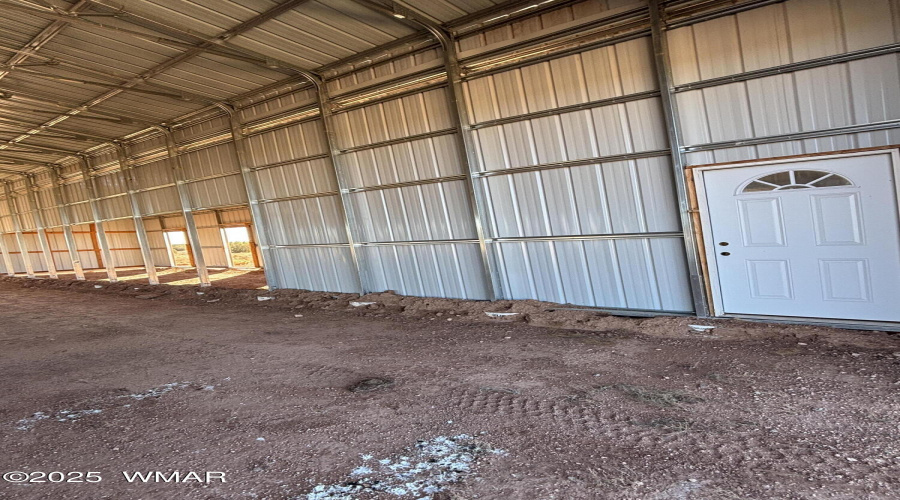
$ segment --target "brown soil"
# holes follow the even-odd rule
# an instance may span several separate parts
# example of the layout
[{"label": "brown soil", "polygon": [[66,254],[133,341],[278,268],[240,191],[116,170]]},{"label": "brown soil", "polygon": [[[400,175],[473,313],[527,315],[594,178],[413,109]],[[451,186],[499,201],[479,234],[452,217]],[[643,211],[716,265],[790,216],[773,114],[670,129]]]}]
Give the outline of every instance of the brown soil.
[{"label": "brown soil", "polygon": [[[291,499],[329,490],[321,484],[357,491],[346,498],[527,499],[668,498],[898,498],[900,487],[900,338],[895,334],[676,317],[633,319],[582,311],[549,311],[554,305],[530,301],[489,303],[403,297],[388,293],[365,296],[281,290],[275,291],[1,278],[0,283],[0,447],[0,471],[100,471],[102,483],[0,483],[0,498],[45,499]],[[361,468],[380,458],[418,457],[455,439],[469,463],[439,477],[439,493],[395,497],[373,480],[360,480]],[[120,471],[225,471],[226,484],[127,483]],[[688,324],[716,325],[710,333],[691,332]],[[485,312],[520,312],[512,317],[489,318]],[[376,303],[353,308],[350,300]]]}]

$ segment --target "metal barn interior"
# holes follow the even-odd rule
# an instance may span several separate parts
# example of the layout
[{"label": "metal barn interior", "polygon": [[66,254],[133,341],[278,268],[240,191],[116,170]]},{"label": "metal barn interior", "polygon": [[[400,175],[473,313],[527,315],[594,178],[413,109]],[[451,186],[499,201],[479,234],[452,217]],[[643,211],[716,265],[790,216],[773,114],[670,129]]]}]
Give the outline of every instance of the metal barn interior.
[{"label": "metal barn interior", "polygon": [[610,310],[758,317],[885,325],[900,322],[897,177],[900,130],[900,0],[146,0],[0,0],[0,182],[1,271],[12,274],[84,277],[85,270],[102,269],[114,280],[117,268],[144,267],[151,284],[171,262],[163,232],[183,230],[201,286],[210,284],[208,268],[230,266],[220,229],[241,226],[250,228],[269,287],[362,293],[392,290],[405,295],[474,299],[530,299]]}]

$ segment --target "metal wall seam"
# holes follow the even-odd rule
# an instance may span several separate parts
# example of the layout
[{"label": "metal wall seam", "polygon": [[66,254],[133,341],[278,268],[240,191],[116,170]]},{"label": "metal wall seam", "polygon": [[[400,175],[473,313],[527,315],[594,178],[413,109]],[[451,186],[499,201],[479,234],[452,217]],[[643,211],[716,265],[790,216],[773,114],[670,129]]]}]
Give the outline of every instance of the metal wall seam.
[{"label": "metal wall seam", "polygon": [[125,147],[120,143],[115,143],[117,158],[120,170],[130,204],[132,218],[149,285],[157,285],[159,282],[145,225],[143,219],[139,201],[135,192],[134,188],[136,180],[133,177],[133,167],[129,166]]},{"label": "metal wall seam", "polygon": [[455,181],[466,180],[469,178],[464,174],[460,174],[458,175],[446,176],[413,181],[409,181],[385,184],[372,185],[361,187],[350,188],[347,192],[355,193],[393,189],[403,187],[418,186]]},{"label": "metal wall seam", "polygon": [[684,169],[686,162],[682,147],[680,124],[677,104],[672,89],[672,74],[666,36],[663,32],[663,20],[664,12],[659,0],[649,0],[651,24],[651,34],[654,51],[654,60],[661,93],[667,133],[671,152],[680,216],[684,238],[684,244],[690,278],[690,285],[695,311],[698,316],[704,317],[709,316],[709,304],[700,259],[700,253],[694,225],[694,220],[691,214],[691,203],[688,196],[688,188]]},{"label": "metal wall seam", "polygon": [[36,197],[34,179],[32,175],[24,175],[27,202],[32,212],[36,228],[37,238],[43,254],[49,277],[53,279],[58,279],[58,274],[49,241],[47,236],[42,212]]},{"label": "metal wall seam", "polygon": [[662,28],[666,31],[675,29],[712,20],[750,10],[770,5],[783,3],[788,0],[747,0],[749,1],[736,5],[731,5],[725,8],[706,13],[690,18],[665,24]]},{"label": "metal wall seam", "polygon": [[683,232],[656,232],[650,231],[648,232],[625,233],[590,234],[570,235],[538,236],[504,237],[489,238],[488,242],[516,242],[539,241],[575,241],[598,240],[639,239],[666,238],[683,238]]},{"label": "metal wall seam", "polygon": [[59,214],[59,218],[63,229],[65,243],[69,253],[74,275],[77,281],[81,281],[85,280],[84,271],[77,245],[71,226],[71,222],[64,196],[61,188],[62,182],[59,172],[58,167],[51,166],[47,168],[51,181],[51,194]]},{"label": "metal wall seam", "polygon": [[841,135],[850,134],[900,129],[900,119],[894,119],[875,123],[829,128],[805,132],[791,133],[755,138],[700,144],[681,147],[682,151],[687,153],[709,151],[739,147],[761,145],[807,139],[824,138]]},{"label": "metal wall seam", "polygon": [[651,91],[642,92],[570,105],[501,118],[474,123],[471,127],[473,130],[510,123],[557,115],[570,112],[608,106],[657,97],[660,97],[660,92],[655,90]]},{"label": "metal wall seam", "polygon": [[194,259],[194,263],[201,287],[209,287],[210,283],[208,272],[202,250],[202,246],[194,218],[191,200],[185,182],[183,169],[172,131],[166,128],[160,127],[165,137],[167,151],[171,169],[183,216],[185,221],[186,231]]},{"label": "metal wall seam", "polygon": [[796,62],[772,67],[749,71],[731,75],[688,83],[673,86],[673,92],[678,93],[762,78],[777,75],[784,74],[836,64],[860,60],[900,52],[900,42],[836,55],[809,60]]},{"label": "metal wall seam", "polygon": [[16,240],[27,276],[30,278],[35,278],[35,273],[32,262],[31,262],[27,245],[22,233],[21,224],[18,213],[14,206],[11,187],[9,182],[3,182],[6,203],[14,229],[15,236]]},{"label": "metal wall seam", "polygon": [[600,156],[581,159],[558,162],[501,169],[480,171],[475,173],[474,177],[479,178],[483,178],[515,174],[527,172],[533,172],[607,163],[667,156],[671,154],[670,150],[650,150],[634,153],[629,153],[605,156]]},{"label": "metal wall seam", "polygon": [[329,154],[317,154],[315,155],[311,155],[295,159],[280,161],[253,167],[249,167],[250,170],[255,172],[261,170],[283,166],[315,160],[329,158]]},{"label": "metal wall seam", "polygon": [[454,134],[457,132],[456,128],[449,128],[417,134],[407,136],[358,146],[340,149],[340,152],[344,154],[356,152],[388,146],[402,144],[408,142]]},{"label": "metal wall seam", "polygon": [[337,196],[341,193],[338,191],[326,191],[328,192],[323,192],[292,196],[273,198],[263,198],[258,200],[258,204],[277,203],[287,201],[310,199]]},{"label": "metal wall seam", "polygon": [[230,130],[232,135],[233,152],[235,161],[239,167],[245,190],[247,195],[252,223],[251,227],[262,256],[262,264],[267,284],[270,289],[276,289],[280,287],[277,278],[275,267],[280,265],[272,253],[268,221],[265,214],[259,207],[259,186],[256,172],[250,166],[247,148],[239,113],[232,107],[223,107],[229,117]]},{"label": "metal wall seam", "polygon": [[80,154],[79,158],[82,177],[84,186],[87,196],[93,223],[95,224],[98,245],[100,246],[101,253],[109,281],[114,283],[118,281],[115,265],[109,245],[104,225],[104,219],[99,206],[96,201],[96,190],[88,158]]}]

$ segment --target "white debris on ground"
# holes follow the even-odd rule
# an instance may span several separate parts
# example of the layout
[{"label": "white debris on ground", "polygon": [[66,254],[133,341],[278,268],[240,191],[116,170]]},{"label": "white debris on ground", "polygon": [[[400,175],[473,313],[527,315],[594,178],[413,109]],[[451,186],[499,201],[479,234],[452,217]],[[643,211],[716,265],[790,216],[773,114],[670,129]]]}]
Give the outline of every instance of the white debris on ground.
[{"label": "white debris on ground", "polygon": [[460,481],[472,472],[479,458],[486,455],[504,455],[504,451],[479,442],[469,435],[463,434],[451,437],[440,436],[427,441],[420,441],[412,448],[407,449],[405,454],[377,460],[371,455],[361,455],[364,464],[351,471],[347,480],[339,484],[317,485],[306,496],[306,500],[347,500],[362,494],[381,494],[387,496],[426,499],[443,490],[449,485]]},{"label": "white debris on ground", "polygon": [[173,391],[177,389],[182,389],[192,385],[188,382],[175,382],[152,388],[144,392],[118,396],[121,398],[130,398],[140,400],[153,397],[157,397]]},{"label": "white debris on ground", "polygon": [[[73,422],[87,416],[96,415],[102,413],[103,409],[84,409],[80,410],[63,410],[52,412],[36,412],[32,416],[21,419],[16,424],[16,429],[24,431],[32,429],[38,421],[53,419],[60,422]],[[118,396],[118,398],[128,398],[137,400],[158,397],[178,389],[183,389],[192,385],[188,382],[175,382],[149,389],[143,392]],[[214,391],[215,385],[204,385],[201,390],[208,391]],[[130,408],[131,404],[124,404],[122,408]],[[102,406],[115,406],[107,404]]]},{"label": "white debris on ground", "polygon": [[350,305],[354,307],[359,307],[371,305],[375,304],[377,302],[366,302],[352,301],[351,300]]},{"label": "white debris on ground", "polygon": [[521,313],[513,312],[485,312],[485,316],[486,315],[493,318],[498,318],[515,316],[520,314]]},{"label": "white debris on ground", "polygon": [[37,422],[42,420],[49,419],[50,415],[46,413],[42,412],[35,412],[32,416],[28,417],[22,419],[17,422],[16,429],[21,430],[28,430],[34,427]]},{"label": "white debris on ground", "polygon": [[86,416],[100,414],[102,409],[88,409],[84,410],[62,410],[52,413],[38,412],[29,417],[24,418],[18,421],[16,425],[16,429],[25,431],[33,428],[38,421],[52,419],[61,422],[73,422]]}]

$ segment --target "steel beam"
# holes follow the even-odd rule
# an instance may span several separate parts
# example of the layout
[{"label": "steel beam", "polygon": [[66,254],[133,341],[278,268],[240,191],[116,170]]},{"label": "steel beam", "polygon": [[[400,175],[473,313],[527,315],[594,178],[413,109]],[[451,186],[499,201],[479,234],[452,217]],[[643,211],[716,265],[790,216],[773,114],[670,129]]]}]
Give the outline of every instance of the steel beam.
[{"label": "steel beam", "polygon": [[441,44],[447,81],[447,103],[450,108],[453,125],[456,130],[456,143],[459,156],[467,179],[466,188],[480,251],[483,278],[488,300],[496,300],[501,294],[501,280],[491,261],[484,229],[486,225],[483,216],[486,212],[486,202],[481,181],[475,177],[478,172],[478,159],[474,142],[472,126],[463,97],[462,73],[457,51],[457,45],[452,33],[440,25],[426,19],[418,13],[393,3],[391,9],[371,0],[354,0],[359,3],[388,16],[416,24],[424,28]]},{"label": "steel beam", "polygon": [[165,137],[167,154],[171,165],[171,169],[183,214],[188,240],[190,244],[195,266],[201,287],[210,287],[210,281],[202,250],[199,234],[194,217],[190,195],[184,176],[183,166],[178,153],[177,145],[171,130],[163,127],[159,127]]},{"label": "steel beam", "polygon": [[708,79],[674,86],[673,90],[677,93],[746,81],[777,75],[784,74],[826,66],[849,62],[896,53],[900,52],[900,42],[886,45],[859,50],[810,60],[791,63],[773,67],[754,70],[727,76]]},{"label": "steel beam", "polygon": [[26,275],[30,278],[34,278],[35,274],[33,266],[28,252],[28,248],[22,232],[21,221],[13,199],[12,189],[9,182],[4,182],[4,190],[7,207],[12,221],[17,242],[23,262],[23,265],[26,271]]},{"label": "steel beam", "polygon": [[2,253],[3,262],[6,268],[6,275],[13,277],[15,276],[15,272],[11,256],[4,237],[4,233],[0,232],[0,253]]},{"label": "steel beam", "polygon": [[53,257],[49,240],[46,233],[46,227],[40,207],[35,192],[35,187],[34,180],[32,175],[24,175],[26,190],[26,198],[30,208],[35,225],[38,239],[46,264],[49,277],[53,279],[58,279],[58,272]]},{"label": "steel beam", "polygon": [[69,254],[76,280],[83,281],[85,278],[83,266],[71,226],[71,220],[69,216],[68,209],[62,189],[61,179],[59,174],[58,167],[48,167],[52,183],[51,192],[55,206],[56,205],[64,233],[64,237]]},{"label": "steel beam", "polygon": [[281,288],[274,268],[276,259],[270,246],[268,219],[259,204],[260,192],[257,175],[251,166],[250,155],[238,112],[232,106],[224,105],[219,106],[226,111],[229,116],[233,145],[232,149],[236,163],[239,167],[247,196],[251,217],[253,234],[262,255],[262,265],[269,289]]},{"label": "steel beam", "polygon": [[649,0],[651,27],[651,35],[654,53],[654,59],[660,90],[666,128],[673,166],[676,194],[678,201],[693,302],[696,315],[705,317],[709,315],[708,301],[700,257],[699,242],[697,241],[685,173],[685,157],[682,149],[682,138],[677,105],[673,90],[673,80],[666,36],[663,30],[663,8],[660,4],[660,0]]},{"label": "steel beam", "polygon": [[92,174],[87,157],[83,156],[79,156],[79,164],[83,179],[84,184],[88,195],[88,200],[96,230],[97,241],[100,248],[108,278],[110,282],[117,282],[118,280],[115,266],[113,260],[104,226],[104,218],[101,212],[96,193],[95,180]]},{"label": "steel beam", "polygon": [[357,238],[353,237],[356,229],[356,219],[350,197],[349,185],[341,152],[337,140],[332,108],[325,83],[318,75],[307,75],[316,87],[322,125],[332,166],[336,176],[340,194],[342,216],[345,223],[345,231],[347,236],[351,260],[356,272],[358,281],[357,286],[361,295],[370,291],[365,278],[356,245]]},{"label": "steel beam", "polygon": [[124,182],[131,208],[133,222],[149,284],[154,285],[160,284],[159,282],[145,225],[143,219],[139,201],[135,188],[136,182],[134,178],[134,171],[128,162],[127,155],[124,145],[120,143],[115,143],[120,172]]}]

